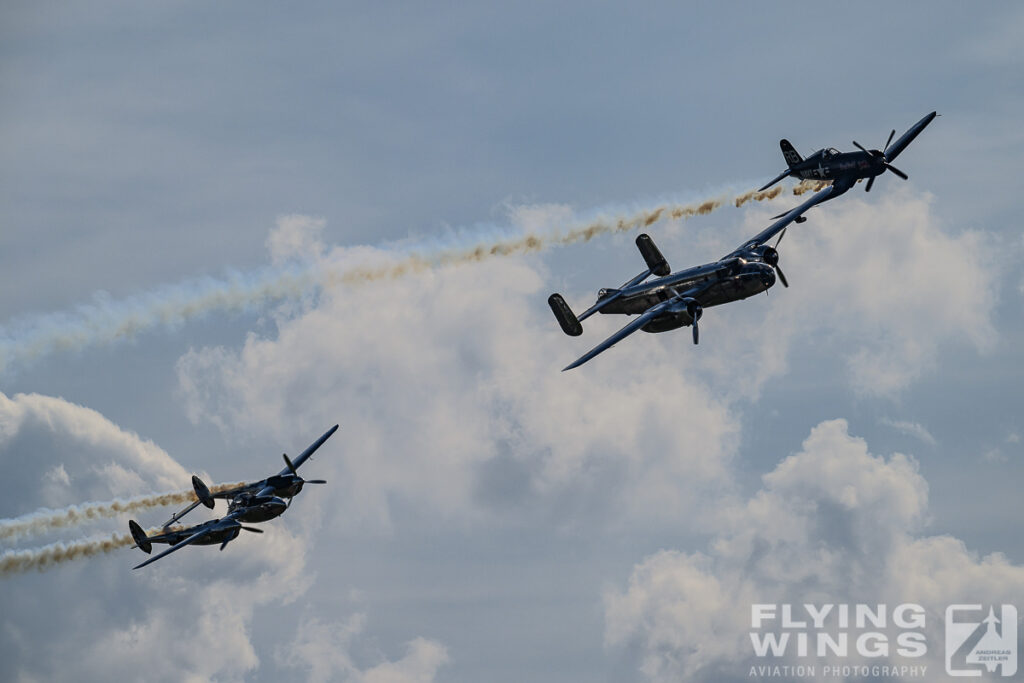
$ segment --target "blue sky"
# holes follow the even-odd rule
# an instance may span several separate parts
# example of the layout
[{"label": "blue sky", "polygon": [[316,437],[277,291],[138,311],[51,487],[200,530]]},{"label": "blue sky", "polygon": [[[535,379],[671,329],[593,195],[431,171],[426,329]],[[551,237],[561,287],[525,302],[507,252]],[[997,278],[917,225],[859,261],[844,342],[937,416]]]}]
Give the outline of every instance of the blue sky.
[{"label": "blue sky", "polygon": [[[221,482],[265,475],[337,421],[343,428],[308,467],[332,484],[308,492],[261,537],[240,539],[221,554],[204,547],[132,573],[137,557],[127,550],[2,579],[0,678],[266,680],[442,681],[747,680],[749,591],[775,600],[919,601],[931,611],[929,665],[941,673],[941,610],[955,600],[1010,602],[1024,589],[1024,533],[1016,522],[1021,475],[1022,239],[1018,223],[1024,14],[1016,4],[806,5],[523,3],[411,8],[385,3],[326,3],[284,8],[235,3],[185,3],[158,8],[113,2],[48,7],[10,2],[0,12],[0,267],[0,338],[16,339],[25,321],[93,302],[122,301],[171,286],[307,262],[329,267],[387,261],[394,245],[475,239],[746,191],[782,170],[781,136],[805,154],[822,146],[876,148],[933,109],[942,114],[898,160],[910,182],[889,175],[815,210],[781,245],[790,288],[705,313],[696,349],[687,334],[639,335],[571,374],[558,371],[617,325],[599,315],[580,340],[562,336],[544,301],[556,289],[577,309],[641,269],[631,233],[474,265],[436,268],[372,285],[338,287],[240,312],[217,309],[113,343],[87,345],[6,366],[0,376],[0,453],[9,481],[0,516],[10,519],[36,510],[187,486],[191,471]],[[787,196],[648,228],[675,268],[719,258],[798,200]],[[5,550],[125,529],[118,518],[3,545]],[[158,509],[139,518],[152,525],[166,518]]]}]

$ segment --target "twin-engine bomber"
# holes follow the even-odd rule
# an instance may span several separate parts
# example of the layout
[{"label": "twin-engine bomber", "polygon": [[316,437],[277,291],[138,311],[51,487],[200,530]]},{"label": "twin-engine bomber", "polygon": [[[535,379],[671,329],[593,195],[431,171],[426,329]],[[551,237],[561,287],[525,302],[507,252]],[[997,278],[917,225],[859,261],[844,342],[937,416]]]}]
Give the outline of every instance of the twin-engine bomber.
[{"label": "twin-engine bomber", "polygon": [[[616,289],[600,289],[596,303],[577,317],[559,293],[552,294],[547,301],[563,331],[569,336],[580,336],[583,330],[581,322],[596,312],[639,316],[613,335],[562,370],[575,369],[639,329],[655,334],[691,325],[694,345],[699,341],[698,323],[705,308],[740,300],[764,292],[774,285],[777,277],[788,288],[788,283],[779,265],[778,245],[790,223],[804,221],[803,212],[823,200],[832,188],[825,188],[789,212],[756,236],[717,261],[672,273],[666,259],[648,235],[640,234],[635,243],[649,268]],[[778,238],[774,247],[767,244],[777,234]],[[658,279],[647,281],[653,275]]]},{"label": "twin-engine bomber", "polygon": [[[339,428],[336,424],[292,461],[287,455],[283,455],[286,467],[279,473],[258,481],[244,484],[222,491],[212,492],[198,476],[193,476],[192,481],[197,500],[173,516],[164,524],[163,532],[149,537],[136,521],[129,520],[129,529],[137,547],[150,554],[154,543],[167,543],[172,547],[139,564],[134,569],[143,567],[187,545],[210,545],[219,543],[221,551],[244,530],[262,534],[262,529],[243,525],[267,521],[281,515],[290,505],[293,497],[302,491],[304,484],[326,484],[326,480],[305,480],[296,471]],[[173,524],[201,504],[213,510],[216,498],[229,500],[228,515],[187,528],[172,528]]]}]

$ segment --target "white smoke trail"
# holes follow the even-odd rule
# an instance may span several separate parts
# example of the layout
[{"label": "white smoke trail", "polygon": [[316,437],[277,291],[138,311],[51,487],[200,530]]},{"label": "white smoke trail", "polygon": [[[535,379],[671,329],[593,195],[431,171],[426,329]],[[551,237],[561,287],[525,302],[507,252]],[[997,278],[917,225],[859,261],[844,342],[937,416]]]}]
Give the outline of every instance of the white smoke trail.
[{"label": "white smoke trail", "polygon": [[[95,520],[114,517],[126,513],[131,513],[155,507],[187,504],[197,500],[193,490],[150,495],[127,499],[102,502],[87,503],[56,510],[43,509],[20,517],[0,520],[0,540],[13,540],[30,535],[35,535],[58,529],[76,526]],[[214,493],[241,485],[240,481],[234,484],[223,484],[209,487]]]},{"label": "white smoke trail", "polygon": [[[0,555],[0,578],[34,569],[43,571],[60,564],[128,547],[134,544],[131,534],[114,534],[107,538],[92,538],[69,542],[58,542],[36,548],[6,552]],[[160,532],[160,529],[148,529],[146,533]]]},{"label": "white smoke trail", "polygon": [[[164,287],[118,301],[102,295],[70,312],[46,314],[16,320],[0,330],[0,373],[16,363],[24,364],[58,351],[80,350],[90,346],[112,343],[159,326],[172,327],[213,311],[235,312],[254,309],[275,301],[304,296],[319,287],[354,284],[401,277],[430,268],[477,262],[494,257],[528,253],[588,241],[599,235],[642,228],[664,219],[682,220],[710,213],[731,201],[727,195],[689,204],[664,204],[640,210],[629,216],[603,217],[571,227],[562,232],[501,237],[459,248],[429,247],[398,252],[398,260],[382,267],[339,267],[319,262],[311,265],[263,269],[249,274],[233,273],[223,280],[208,278]],[[749,201],[762,201],[779,196],[783,192],[782,185],[764,192],[750,191],[733,198],[731,203],[738,207]],[[806,192],[805,182],[794,187],[794,194]]]}]

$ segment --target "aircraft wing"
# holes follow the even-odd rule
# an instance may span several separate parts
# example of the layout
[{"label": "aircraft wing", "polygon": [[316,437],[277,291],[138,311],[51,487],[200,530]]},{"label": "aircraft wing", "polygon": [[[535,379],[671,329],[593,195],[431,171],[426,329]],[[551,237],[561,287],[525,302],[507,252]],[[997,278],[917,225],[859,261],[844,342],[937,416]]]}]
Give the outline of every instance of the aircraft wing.
[{"label": "aircraft wing", "polygon": [[885,160],[888,162],[894,160],[917,136],[938,114],[934,111],[924,117],[918,122],[904,133],[899,139],[885,150]]},{"label": "aircraft wing", "polygon": [[[300,466],[339,429],[339,425],[334,425],[304,451],[292,461],[292,465],[296,469]],[[279,473],[280,477],[291,473],[290,468],[286,467]]]},{"label": "aircraft wing", "polygon": [[815,194],[803,203],[784,214],[767,228],[726,256],[722,260],[736,256],[743,252],[766,243],[798,219],[806,211],[816,205],[823,202],[832,197],[842,193],[845,189],[830,185]]},{"label": "aircraft wing", "polygon": [[614,334],[599,344],[567,367],[563,371],[571,370],[583,364],[638,330],[682,298],[695,296],[710,285],[704,283],[700,285],[689,289],[666,301],[661,302],[649,308]]},{"label": "aircraft wing", "polygon": [[[255,490],[257,486],[262,487],[265,480],[261,480],[260,482],[246,483],[227,489],[215,491],[210,494],[214,499],[223,499],[230,500],[240,493]],[[197,499],[178,512],[174,513],[170,519],[161,526],[165,528],[175,523],[202,503]]]},{"label": "aircraft wing", "polygon": [[209,525],[162,552],[133,567],[133,569],[139,569],[160,559],[212,533],[219,531],[232,524],[237,524],[232,516],[228,516],[217,521],[216,523]]},{"label": "aircraft wing", "polygon": [[178,521],[188,513],[200,505],[200,501],[196,500],[180,511],[173,514],[171,518],[161,526],[165,529]]}]

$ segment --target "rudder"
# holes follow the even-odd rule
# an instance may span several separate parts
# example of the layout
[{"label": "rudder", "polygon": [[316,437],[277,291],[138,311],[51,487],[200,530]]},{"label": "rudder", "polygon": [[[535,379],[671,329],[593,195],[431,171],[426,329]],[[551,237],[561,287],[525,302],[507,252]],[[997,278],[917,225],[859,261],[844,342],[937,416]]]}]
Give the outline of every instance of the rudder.
[{"label": "rudder", "polygon": [[804,160],[787,139],[782,139],[780,142],[780,146],[784,157],[787,163],[791,168]]}]

